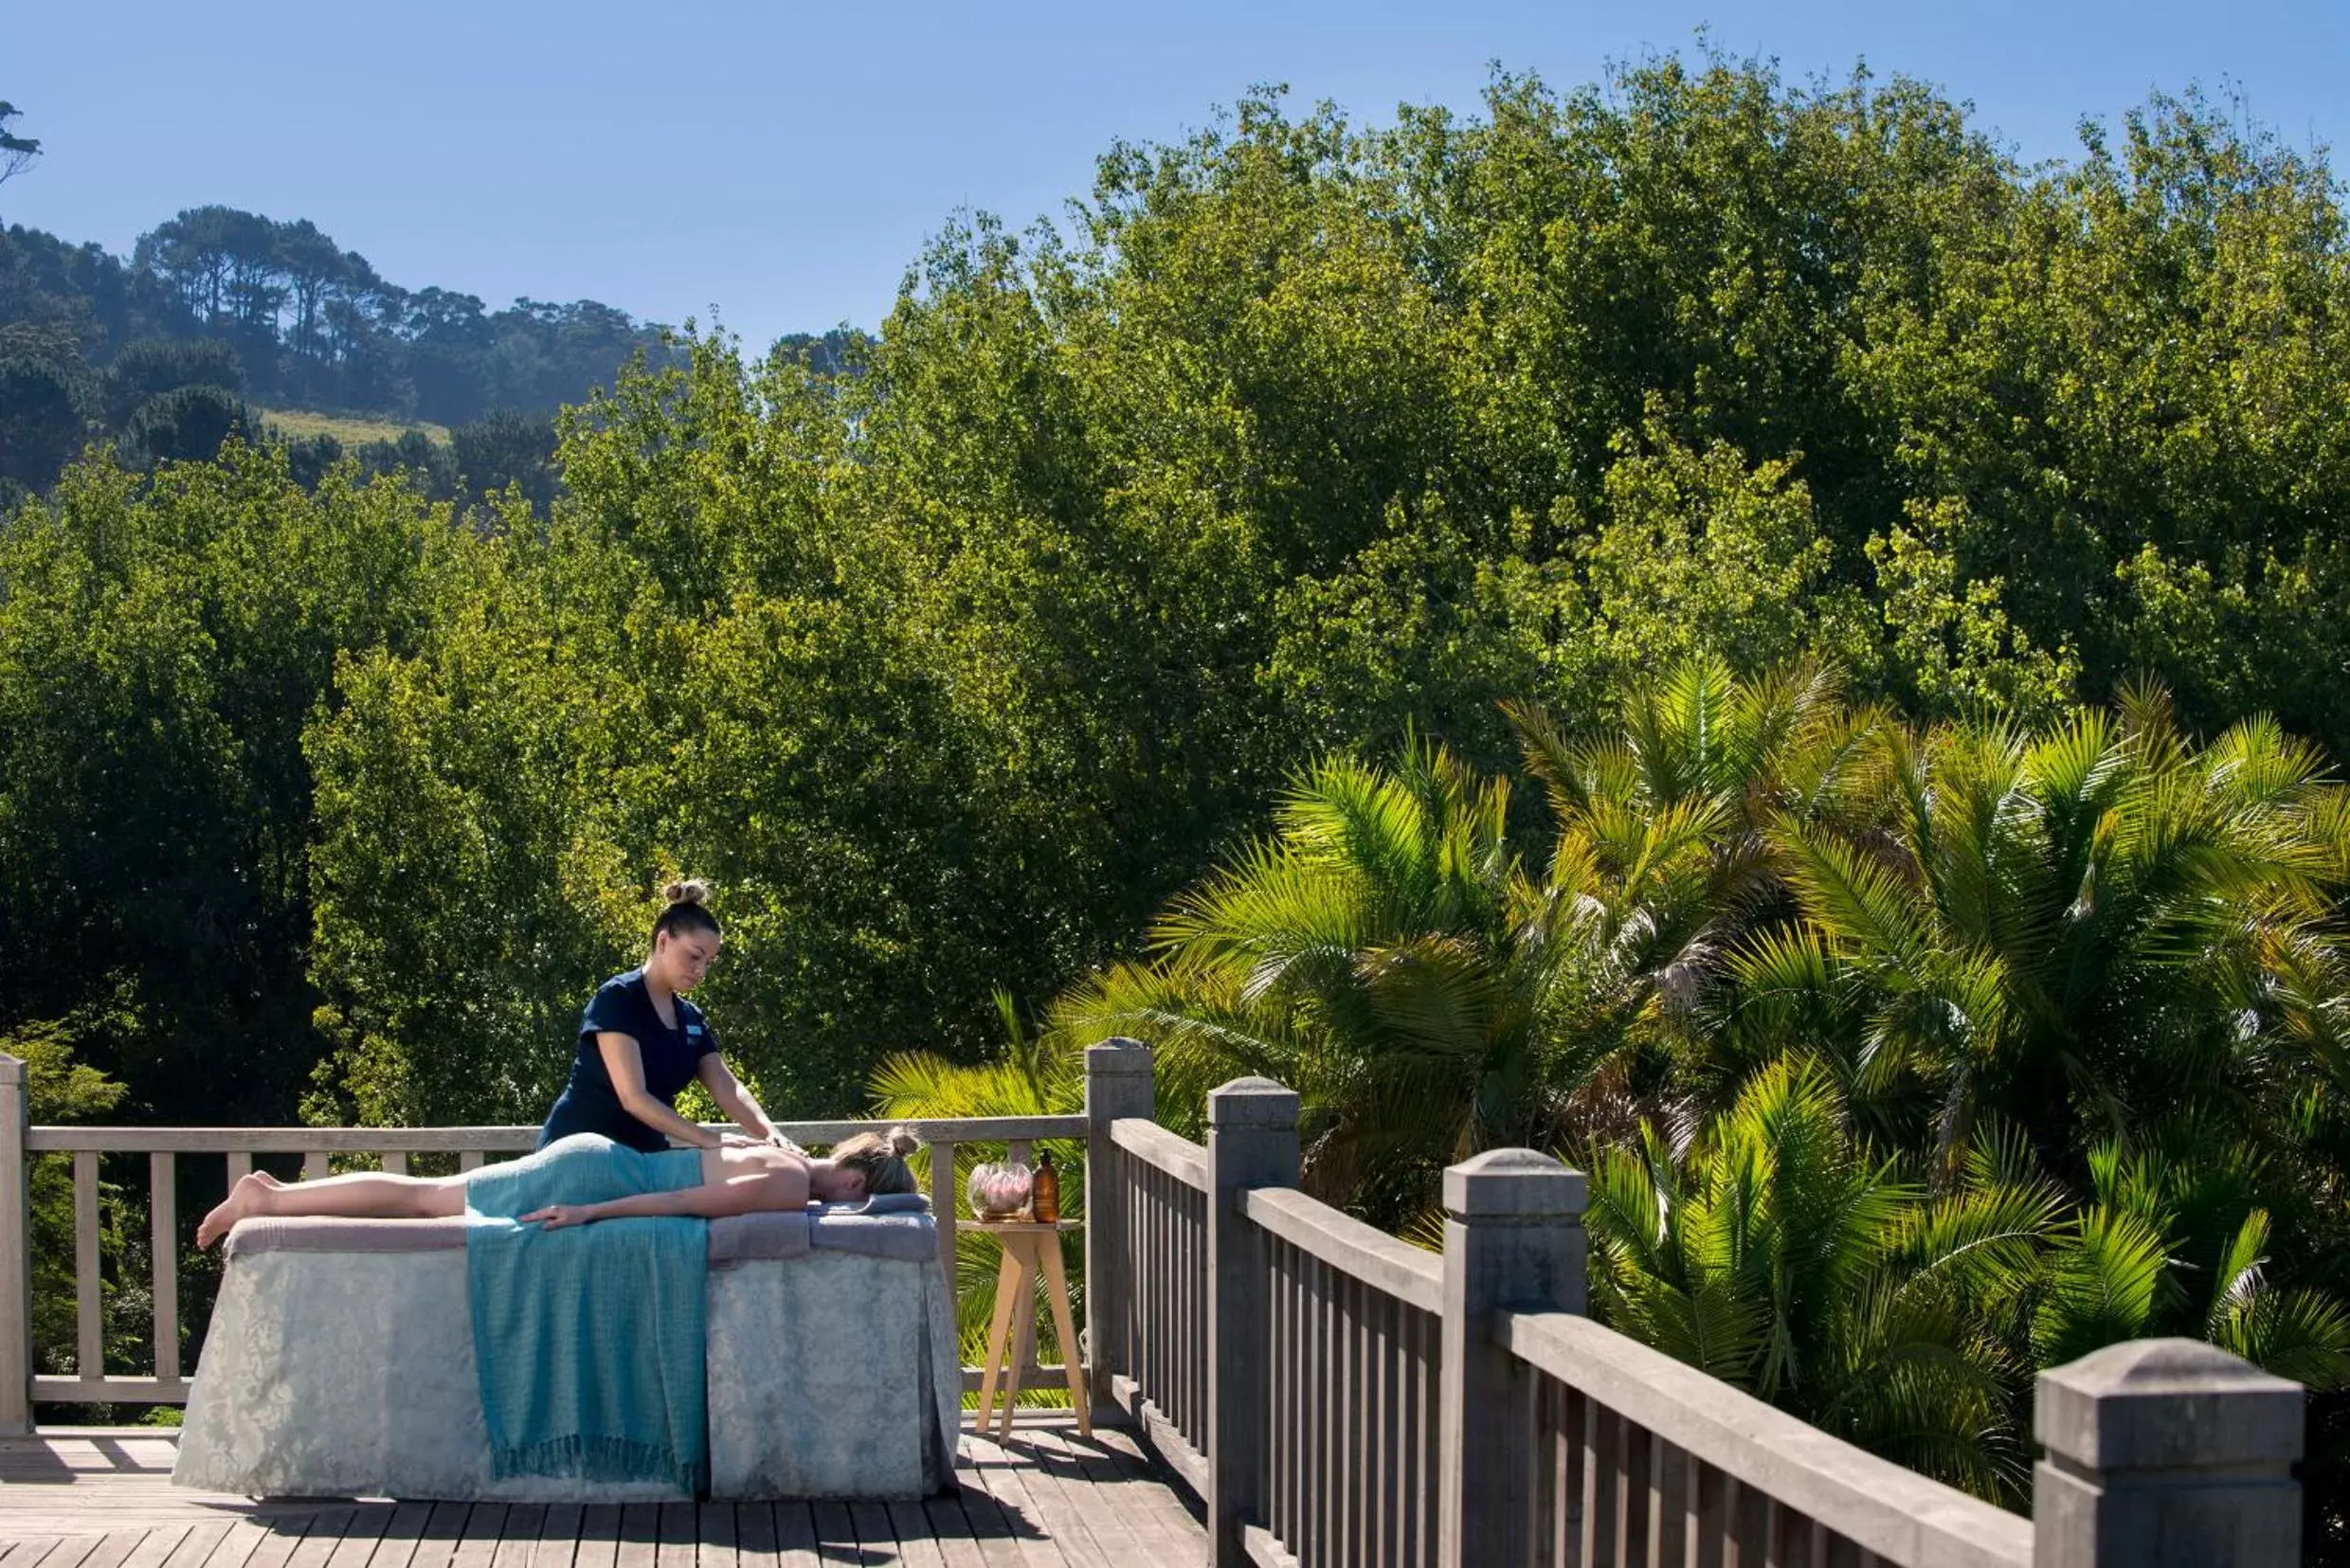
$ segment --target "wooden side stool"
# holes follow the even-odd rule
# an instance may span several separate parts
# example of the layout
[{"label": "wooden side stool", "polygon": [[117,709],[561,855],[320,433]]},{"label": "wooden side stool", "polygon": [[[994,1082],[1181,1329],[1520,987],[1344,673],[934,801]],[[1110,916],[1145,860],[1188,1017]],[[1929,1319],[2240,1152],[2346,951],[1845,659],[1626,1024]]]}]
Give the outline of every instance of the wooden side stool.
[{"label": "wooden side stool", "polygon": [[996,1287],[995,1305],[979,1397],[976,1431],[986,1432],[991,1404],[1000,1388],[1003,1394],[998,1436],[1008,1436],[1023,1363],[1034,1347],[1035,1333],[1034,1310],[1022,1308],[1033,1301],[1034,1282],[1039,1271],[1046,1282],[1048,1302],[1081,1435],[1091,1436],[1091,1420],[1080,1350],[1074,1327],[1059,1238],[1063,1223],[1018,1221],[1001,1223],[976,1222],[963,1229],[994,1237],[1003,1253]]}]

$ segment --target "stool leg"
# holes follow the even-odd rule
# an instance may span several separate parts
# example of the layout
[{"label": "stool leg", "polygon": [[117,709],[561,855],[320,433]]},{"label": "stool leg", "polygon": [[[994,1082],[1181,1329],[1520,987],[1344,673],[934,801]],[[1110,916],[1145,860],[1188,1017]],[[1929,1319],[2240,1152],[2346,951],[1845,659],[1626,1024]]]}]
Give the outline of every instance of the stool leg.
[{"label": "stool leg", "polygon": [[1010,1247],[1003,1247],[996,1288],[995,1307],[991,1321],[974,1430],[983,1435],[986,1429],[990,1406],[1003,1370],[1016,1296],[1014,1285],[1018,1271]]},{"label": "stool leg", "polygon": [[1082,1360],[1073,1325],[1064,1264],[1058,1236],[1049,1235],[1040,1238],[1040,1251],[1049,1302],[1080,1435],[1091,1437],[1092,1429]]},{"label": "stool leg", "polygon": [[1028,1238],[1022,1235],[1008,1253],[1017,1257],[1017,1272],[1012,1294],[1018,1305],[1010,1339],[1008,1369],[999,1420],[999,1439],[1008,1439],[1022,1371],[1029,1359],[1035,1325],[1034,1291],[1035,1271],[1026,1244]]}]

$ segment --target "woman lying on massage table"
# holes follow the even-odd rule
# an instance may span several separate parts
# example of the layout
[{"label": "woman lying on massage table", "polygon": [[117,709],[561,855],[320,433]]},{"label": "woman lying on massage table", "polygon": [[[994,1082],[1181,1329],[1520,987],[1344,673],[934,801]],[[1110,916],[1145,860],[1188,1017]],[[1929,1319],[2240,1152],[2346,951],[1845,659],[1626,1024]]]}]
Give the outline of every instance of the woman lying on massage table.
[{"label": "woman lying on massage table", "polygon": [[895,1127],[887,1134],[861,1133],[835,1146],[829,1158],[812,1158],[772,1146],[745,1144],[644,1153],[590,1132],[562,1138],[525,1159],[439,1179],[360,1172],[288,1185],[260,1171],[242,1177],[226,1199],[208,1213],[196,1232],[197,1245],[208,1248],[247,1217],[454,1217],[466,1213],[534,1222],[549,1230],[600,1219],[642,1216],[724,1217],[762,1210],[797,1211],[808,1201],[845,1202],[917,1189],[905,1159],[919,1144],[910,1132]]}]

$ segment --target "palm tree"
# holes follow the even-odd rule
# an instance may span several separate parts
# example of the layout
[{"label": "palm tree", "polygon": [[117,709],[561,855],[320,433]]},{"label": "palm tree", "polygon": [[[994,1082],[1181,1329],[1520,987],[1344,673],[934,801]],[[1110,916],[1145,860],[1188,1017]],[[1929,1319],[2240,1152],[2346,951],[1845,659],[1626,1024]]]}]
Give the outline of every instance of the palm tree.
[{"label": "palm tree", "polygon": [[1177,900],[1154,929],[1155,962],[1116,965],[1082,982],[1052,1008],[1053,1031],[1078,1044],[1125,1034],[1150,1041],[1160,1052],[1163,1097],[1179,1117],[1213,1083],[1240,1072],[1274,1076],[1301,1092],[1309,1186],[1387,1214],[1411,1206],[1440,1163],[1492,1144],[1523,1141],[1548,1125],[1556,1072],[1546,1018],[1564,951],[1549,938],[1556,906],[1527,877],[1510,835],[1508,784],[1480,778],[1442,748],[1410,737],[1392,770],[1334,757],[1303,774],[1278,806],[1274,831]]},{"label": "palm tree", "polygon": [[1637,1147],[1588,1150],[1594,1311],[1616,1328],[1887,1457],[1991,1498],[2016,1499],[2026,1474],[2016,1389],[2026,1377],[1995,1307],[2025,1296],[2036,1248],[2056,1223],[2062,1198],[2045,1182],[2018,1179],[1988,1155],[1966,1188],[1929,1199],[1923,1185],[1851,1136],[1832,1079],[1817,1066],[1781,1060],[1756,1071],[1732,1103],[1679,1151],[1652,1126]]},{"label": "palm tree", "polygon": [[2090,1153],[2092,1199],[2064,1226],[2048,1260],[2048,1284],[2032,1316],[2032,1345],[2039,1365],[2057,1364],[2111,1343],[2160,1333],[2199,1337],[2266,1369],[2319,1391],[2350,1387],[2350,1312],[2331,1292],[2308,1288],[2277,1288],[2267,1277],[2271,1217],[2257,1199],[2267,1160],[2207,1118],[2173,1122],[2152,1137],[2107,1140]]},{"label": "palm tree", "polygon": [[1989,719],[1941,726],[1924,734],[1889,724],[1873,732],[1870,766],[1853,775],[1870,806],[1839,820],[1782,814],[1767,831],[1801,921],[1746,944],[1733,961],[1732,1031],[1808,1053],[1826,1048],[1867,1118],[1896,1114],[1907,1089],[1931,1093],[1936,1172],[1947,1178],[1976,1116],[1993,1110],[2025,1126],[2049,1170],[2077,1174],[2091,1143],[2213,1097],[2240,1104],[2278,1090],[2271,1046],[2284,1033],[2248,1002],[2273,992],[2269,957],[2314,932],[2331,852],[2319,830],[2339,805],[2313,751],[2259,721],[2239,725],[2198,751],[2178,735],[2160,697],[2140,692],[2116,713],[2086,709],[2041,736]]},{"label": "palm tree", "polygon": [[1573,1011],[1557,1021],[1561,1036],[1580,1040],[1597,1071],[1578,1103],[1580,1130],[1628,1135],[1643,1114],[1663,1110],[1662,1085],[1672,1080],[1685,1097],[1725,1094],[1712,1071],[1722,1064],[1699,1008],[1724,979],[1731,954],[1751,931],[1769,928],[1787,913],[1766,829],[1782,817],[1807,821],[1836,818],[1883,716],[1873,709],[1847,709],[1833,673],[1806,662],[1744,681],[1718,656],[1697,655],[1629,693],[1612,730],[1571,743],[1538,708],[1509,704],[1529,771],[1544,784],[1555,833],[1543,895],[1562,910],[1553,926],[1575,944]]}]

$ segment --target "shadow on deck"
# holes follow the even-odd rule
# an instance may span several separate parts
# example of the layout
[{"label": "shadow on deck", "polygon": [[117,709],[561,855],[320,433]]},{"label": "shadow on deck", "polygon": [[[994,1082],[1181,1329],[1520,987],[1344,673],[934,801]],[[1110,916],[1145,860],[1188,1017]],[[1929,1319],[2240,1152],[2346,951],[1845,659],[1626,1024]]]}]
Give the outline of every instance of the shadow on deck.
[{"label": "shadow on deck", "polygon": [[530,1505],[246,1499],[184,1491],[168,1484],[176,1438],[168,1429],[45,1427],[34,1438],[0,1438],[0,1568],[811,1568],[817,1564],[907,1564],[921,1568],[1077,1568],[1203,1563],[1205,1541],[1193,1501],[1120,1430],[1100,1427],[1087,1439],[1067,1420],[1028,1418],[1003,1444],[965,1432],[958,1490],[918,1503]]}]

